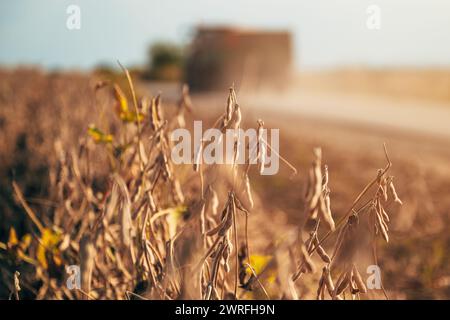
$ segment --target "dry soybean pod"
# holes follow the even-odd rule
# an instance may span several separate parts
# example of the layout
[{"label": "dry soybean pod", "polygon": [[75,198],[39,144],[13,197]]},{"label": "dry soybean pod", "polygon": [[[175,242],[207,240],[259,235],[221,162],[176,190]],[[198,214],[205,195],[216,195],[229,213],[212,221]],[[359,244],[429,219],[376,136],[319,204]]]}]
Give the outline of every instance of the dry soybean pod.
[{"label": "dry soybean pod", "polygon": [[366,285],[365,284],[355,264],[353,264],[353,280],[354,280],[357,287],[361,293],[366,293],[367,291]]}]

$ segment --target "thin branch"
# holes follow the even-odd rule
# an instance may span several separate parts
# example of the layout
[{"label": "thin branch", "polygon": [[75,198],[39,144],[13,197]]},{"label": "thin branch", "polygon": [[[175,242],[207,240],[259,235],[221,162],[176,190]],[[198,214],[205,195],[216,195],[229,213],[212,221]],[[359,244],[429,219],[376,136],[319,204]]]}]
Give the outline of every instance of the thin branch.
[{"label": "thin branch", "polygon": [[14,191],[19,201],[23,207],[30,218],[32,220],[39,230],[41,234],[43,233],[45,228],[39,220],[34,212],[29,206],[26,202],[22,193],[19,187],[15,181],[12,182],[12,183]]},{"label": "thin branch", "polygon": [[259,285],[266,296],[268,300],[272,300],[271,299],[266,290],[260,281],[258,276],[253,268],[249,263],[245,263],[246,266],[250,269]]}]

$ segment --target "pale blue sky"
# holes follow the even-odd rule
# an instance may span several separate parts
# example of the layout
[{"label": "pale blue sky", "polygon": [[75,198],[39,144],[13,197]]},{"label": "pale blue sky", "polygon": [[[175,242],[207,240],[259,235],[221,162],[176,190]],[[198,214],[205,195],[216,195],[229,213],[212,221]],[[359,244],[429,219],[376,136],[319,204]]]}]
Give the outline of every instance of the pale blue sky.
[{"label": "pale blue sky", "polygon": [[[194,26],[200,23],[209,24],[230,24],[249,27],[288,29],[294,33],[296,65],[305,68],[328,68],[353,65],[384,66],[430,66],[450,68],[450,0],[270,0],[192,0],[188,1],[176,0],[13,0],[0,2],[0,65],[39,64],[46,67],[87,68],[103,63],[115,64],[117,59],[129,66],[145,62],[146,49],[150,43],[161,39],[187,43]],[[81,30],[69,31],[66,27],[66,7],[72,3],[81,7]],[[381,30],[371,31],[366,28],[366,7],[376,3],[381,9]]]}]

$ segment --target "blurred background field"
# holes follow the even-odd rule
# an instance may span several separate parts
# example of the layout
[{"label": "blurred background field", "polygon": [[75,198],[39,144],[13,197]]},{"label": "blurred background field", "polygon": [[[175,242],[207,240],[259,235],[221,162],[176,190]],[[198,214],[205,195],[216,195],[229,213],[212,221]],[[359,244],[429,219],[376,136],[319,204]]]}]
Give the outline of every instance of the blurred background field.
[{"label": "blurred background field", "polygon": [[[38,37],[48,41],[36,45],[26,24],[20,28],[12,22],[14,16],[24,19],[24,5],[0,4],[0,40],[1,46],[0,62],[0,242],[7,243],[10,228],[14,227],[20,237],[33,229],[13,192],[12,180],[20,185],[27,201],[45,220],[57,204],[48,202],[51,171],[58,163],[56,148],[75,149],[89,138],[86,133],[89,124],[100,120],[100,107],[112,106],[113,98],[108,93],[94,90],[99,81],[115,82],[125,89],[127,80],[115,63],[118,59],[130,69],[139,96],[162,94],[164,106],[174,106],[180,97],[182,84],[186,82],[192,87],[193,117],[211,122],[224,110],[229,85],[234,82],[247,125],[254,127],[256,119],[263,118],[267,128],[280,128],[280,151],[300,172],[295,178],[288,179],[290,172],[282,164],[279,175],[269,176],[251,175],[253,187],[265,210],[255,218],[272,233],[297,226],[302,222],[302,199],[313,148],[320,145],[330,172],[331,196],[334,214],[340,218],[359,192],[384,164],[383,142],[386,144],[393,163],[392,172],[404,206],[391,208],[391,243],[380,247],[379,260],[385,287],[391,299],[450,299],[450,293],[450,108],[450,27],[442,11],[449,10],[448,3],[432,0],[428,5],[417,1],[379,2],[385,17],[380,31],[367,31],[365,24],[367,3],[348,2],[354,9],[339,9],[331,16],[325,3],[318,5],[301,4],[298,8],[286,2],[280,4],[280,12],[271,17],[274,4],[266,1],[261,4],[261,18],[248,26],[240,26],[247,11],[256,10],[256,2],[249,1],[239,14],[226,7],[222,12],[199,19],[211,7],[203,2],[192,4],[191,19],[183,18],[183,5],[152,3],[152,17],[160,6],[163,13],[174,12],[173,16],[163,16],[167,21],[159,25],[141,14],[138,8],[149,8],[137,1],[130,6],[113,1],[111,12],[116,21],[104,12],[95,24],[90,11],[101,9],[80,0],[80,7],[88,12],[80,31],[67,31],[64,26],[66,2],[48,10],[51,17]],[[11,290],[13,266],[1,261],[0,298],[5,298]],[[120,35],[113,32],[119,23],[126,24],[133,17],[137,18],[129,28],[131,40],[122,45]],[[94,48],[95,63],[88,59],[92,36],[103,32],[108,36]],[[268,247],[270,241],[254,227],[255,247]],[[109,173],[99,166],[95,172],[100,186]],[[410,29],[416,30],[417,41],[404,38]],[[405,6],[411,6],[410,17],[398,16]],[[173,36],[173,25],[177,25],[183,36]],[[326,21],[339,25],[335,35]],[[323,24],[312,23],[309,15],[323,20]],[[39,284],[30,284],[29,297]],[[25,35],[24,40],[11,44],[19,35]],[[106,26],[116,26],[108,30],[100,26],[102,19]],[[149,31],[151,42],[145,32],[137,33],[140,28]],[[78,59],[74,43],[81,45]],[[53,33],[62,44],[51,41]],[[113,116],[105,115],[107,121],[114,123]],[[22,273],[27,274],[27,267],[20,266]],[[62,30],[52,29],[59,22]],[[429,27],[434,14],[436,23]],[[270,230],[271,219],[277,221]],[[338,36],[342,43],[331,40]],[[65,40],[71,51],[64,49]],[[303,19],[304,24],[294,22]]]}]

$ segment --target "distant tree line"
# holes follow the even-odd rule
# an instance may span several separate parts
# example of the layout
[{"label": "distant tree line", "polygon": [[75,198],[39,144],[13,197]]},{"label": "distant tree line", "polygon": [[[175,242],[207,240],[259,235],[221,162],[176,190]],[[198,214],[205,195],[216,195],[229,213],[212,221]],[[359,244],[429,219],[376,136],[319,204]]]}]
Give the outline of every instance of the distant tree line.
[{"label": "distant tree line", "polygon": [[[182,46],[167,42],[157,42],[150,46],[147,53],[147,62],[142,66],[127,66],[130,73],[136,77],[148,80],[167,81],[180,81],[184,79],[185,50]],[[94,68],[94,72],[111,78],[121,77],[121,72],[118,65],[107,64],[103,63]]]}]

